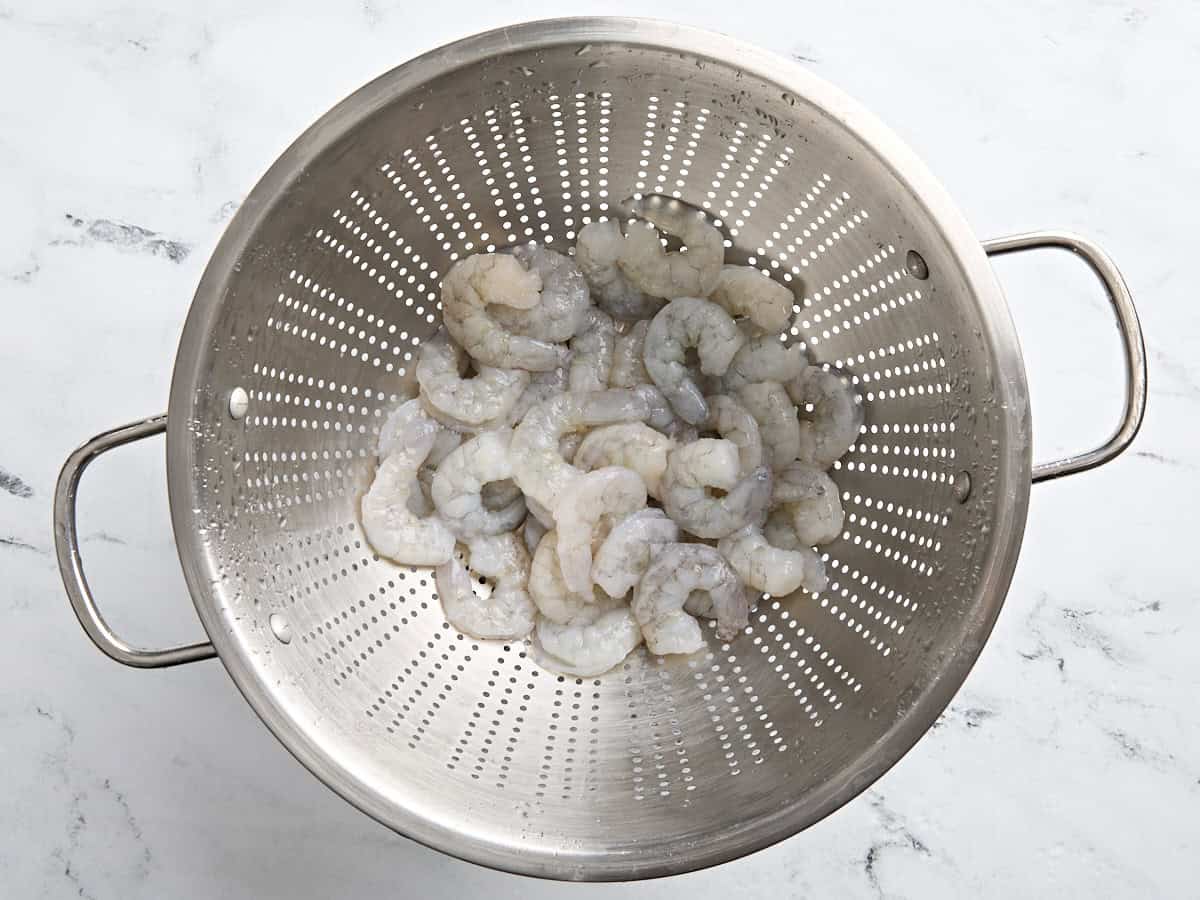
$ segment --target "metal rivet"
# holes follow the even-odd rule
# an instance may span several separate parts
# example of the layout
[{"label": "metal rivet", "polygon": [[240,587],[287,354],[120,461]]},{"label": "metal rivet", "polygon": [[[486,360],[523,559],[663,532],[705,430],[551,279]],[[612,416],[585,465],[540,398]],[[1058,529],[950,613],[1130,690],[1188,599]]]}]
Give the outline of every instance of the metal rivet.
[{"label": "metal rivet", "polygon": [[970,475],[967,471],[961,471],[955,478],[953,484],[953,489],[954,495],[959,503],[964,503],[970,496],[972,488],[972,483]]},{"label": "metal rivet", "polygon": [[906,268],[910,275],[920,280],[926,280],[929,276],[929,269],[927,264],[923,257],[913,249],[907,252],[906,261]]},{"label": "metal rivet", "polygon": [[229,396],[228,407],[229,414],[233,419],[238,420],[242,419],[245,415],[248,409],[249,399],[247,392],[241,387],[237,387],[231,391]]}]

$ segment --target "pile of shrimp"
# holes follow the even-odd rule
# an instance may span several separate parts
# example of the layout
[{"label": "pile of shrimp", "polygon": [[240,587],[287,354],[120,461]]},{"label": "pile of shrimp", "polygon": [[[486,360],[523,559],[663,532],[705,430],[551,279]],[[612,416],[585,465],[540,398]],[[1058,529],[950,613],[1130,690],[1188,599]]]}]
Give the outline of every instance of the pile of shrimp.
[{"label": "pile of shrimp", "polygon": [[[642,643],[654,654],[689,654],[706,646],[700,619],[710,619],[717,638],[727,642],[744,629],[758,599],[824,590],[827,577],[817,547],[839,538],[844,521],[839,492],[827,471],[852,445],[862,427],[863,407],[846,373],[810,364],[802,347],[783,343],[795,304],[792,291],[755,268],[725,264],[723,235],[698,211],[678,201],[652,195],[625,202],[623,221],[608,219],[581,228],[573,258],[535,244],[461,259],[441,283],[443,326],[421,345],[411,395],[387,419],[379,436],[377,473],[361,504],[363,528],[376,553],[402,564],[432,567],[447,621],[476,639],[525,640],[533,658],[553,672],[589,677],[611,669]],[[664,235],[678,239],[681,250],[668,251]]]}]

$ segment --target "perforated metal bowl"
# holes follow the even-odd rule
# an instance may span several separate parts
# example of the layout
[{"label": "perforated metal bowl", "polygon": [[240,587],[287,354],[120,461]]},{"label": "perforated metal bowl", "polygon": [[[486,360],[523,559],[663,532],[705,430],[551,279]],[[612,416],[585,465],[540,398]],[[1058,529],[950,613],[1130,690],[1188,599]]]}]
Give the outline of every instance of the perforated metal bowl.
[{"label": "perforated metal bowl", "polygon": [[[939,185],[891,133],[857,105],[799,67],[729,39],[661,23],[616,18],[538,22],[472,37],[405,64],[356,92],[309,129],[269,170],[231,223],[202,278],[181,340],[167,415],[99,435],[67,460],[56,497],[58,552],[67,590],[84,627],[104,652],[131,666],[164,666],[218,655],[264,722],[307,767],[350,802],[401,833],[465,859],[517,872],[574,879],[623,879],[679,872],[737,857],[801,830],[858,794],[924,734],[962,682],[994,623],[1018,555],[1031,481],[1086,469],[1116,455],[1135,435],[1145,403],[1145,370],[1136,318],[1121,277],[1100,250],[1080,239],[1044,232],[980,246]],[[357,501],[372,477],[374,438],[421,340],[438,322],[438,282],[455,257],[532,238],[566,252],[577,229],[634,191],[674,194],[719,216],[732,239],[729,257],[762,267],[796,291],[793,336],[816,358],[854,372],[867,409],[863,435],[834,473],[848,514],[844,536],[826,549],[830,588],[761,604],[742,636],[684,659],[636,655],[602,678],[566,679],[537,669],[519,644],[475,642],[444,622],[430,574],[373,557],[358,523]],[[1042,246],[1076,250],[1101,277],[1124,335],[1129,390],[1121,426],[1104,447],[1071,459],[1031,468],[1026,382],[1016,337],[986,254]],[[172,518],[183,570],[210,642],[157,652],[130,647],[107,629],[82,576],[74,523],[75,492],[83,467],[103,450],[165,429]]]}]

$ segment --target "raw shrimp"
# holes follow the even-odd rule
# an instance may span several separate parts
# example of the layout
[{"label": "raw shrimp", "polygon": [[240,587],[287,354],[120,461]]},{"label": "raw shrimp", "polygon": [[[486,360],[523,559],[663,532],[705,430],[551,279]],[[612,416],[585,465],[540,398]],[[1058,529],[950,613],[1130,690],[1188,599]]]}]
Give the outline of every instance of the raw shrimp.
[{"label": "raw shrimp", "polygon": [[606,523],[617,521],[645,506],[647,497],[645,484],[636,472],[619,466],[609,466],[582,475],[573,481],[562,493],[554,509],[558,536],[557,549],[561,571],[568,589],[576,593],[585,593],[592,588],[593,541],[604,536],[607,530]]},{"label": "raw shrimp", "polygon": [[770,381],[784,384],[800,375],[808,364],[804,348],[800,344],[784,345],[777,335],[768,334],[750,337],[734,357],[722,380],[724,391],[735,391],[748,383]]},{"label": "raw shrimp", "polygon": [[649,295],[668,298],[708,296],[717,284],[724,258],[724,240],[720,232],[708,222],[700,211],[673,198],[653,195],[625,202],[623,209],[667,233],[680,239],[686,250],[668,252],[664,248],[655,229],[639,222],[629,223],[618,264],[632,286]]},{"label": "raw shrimp", "polygon": [[533,515],[528,514],[522,527],[522,536],[527,549],[532,557],[535,553],[538,546],[543,536],[547,533],[547,529],[537,517]]},{"label": "raw shrimp", "polygon": [[524,498],[519,493],[506,505],[498,509],[488,509],[482,490],[491,482],[502,482],[513,478],[513,468],[509,450],[513,432],[506,429],[481,434],[464,443],[448,455],[436,471],[432,487],[432,498],[441,517],[456,535],[463,537],[485,534],[492,535],[512,530],[521,522],[526,512]]},{"label": "raw shrimp", "polygon": [[744,384],[736,393],[737,398],[758,422],[764,453],[764,460],[773,469],[779,469],[796,459],[800,449],[800,425],[796,410],[783,385],[776,382],[767,381]]},{"label": "raw shrimp", "polygon": [[420,517],[410,510],[409,501],[413,491],[419,491],[417,473],[435,441],[434,433],[426,433],[423,437],[395,450],[380,464],[370,487],[361,502],[362,524],[369,543],[381,555],[403,564],[418,566],[437,566],[449,560],[454,550],[454,535],[439,516]]},{"label": "raw shrimp", "polygon": [[484,422],[506,418],[530,382],[530,373],[517,369],[503,369],[480,365],[476,377],[466,378],[462,375],[467,362],[465,353],[451,341],[441,328],[433,337],[422,342],[416,367],[416,376],[428,404],[443,414],[468,425],[479,425]]},{"label": "raw shrimp", "polygon": [[[660,628],[669,634],[681,627],[678,621],[681,617],[690,617],[683,609],[696,591],[707,595],[707,607],[717,620],[717,634],[724,640],[731,640],[748,623],[748,603],[738,576],[716,549],[700,544],[670,543],[656,549],[646,571],[634,591],[631,608],[643,631],[648,648],[654,653],[667,652],[658,641]],[[699,638],[698,627],[694,637]]]},{"label": "raw shrimp", "polygon": [[652,383],[636,384],[632,388],[615,390],[626,390],[646,403],[648,411],[645,420],[648,425],[669,434],[684,427],[690,427],[687,423],[678,418],[666,397],[660,389]]},{"label": "raw shrimp", "polygon": [[717,549],[749,588],[774,596],[785,596],[823,575],[823,567],[814,551],[805,546],[790,550],[773,546],[757,526],[750,525],[719,541]]},{"label": "raw shrimp", "polygon": [[690,424],[699,424],[707,417],[708,411],[702,390],[696,383],[688,367],[687,351],[693,347],[697,351],[701,372],[710,375],[721,375],[725,373],[732,359],[745,341],[745,337],[725,311],[710,302],[692,297],[682,297],[672,301],[657,314],[648,328],[644,349],[644,364],[653,381],[662,391],[678,415]]},{"label": "raw shrimp", "polygon": [[406,446],[417,445],[429,441],[429,455],[437,443],[435,439],[442,430],[438,423],[426,414],[418,399],[411,399],[401,404],[387,416],[380,431],[377,443],[377,455],[382,460]]},{"label": "raw shrimp", "polygon": [[794,526],[794,517],[786,507],[781,507],[771,511],[763,530],[764,537],[772,546],[804,555],[808,561],[802,588],[816,594],[822,591],[829,585],[823,561],[810,545],[800,540]]},{"label": "raw shrimp", "polygon": [[588,427],[646,419],[651,411],[645,398],[627,390],[611,389],[580,395],[560,394],[536,406],[528,412],[514,431],[510,452],[513,465],[513,477],[528,499],[533,498],[544,510],[553,510],[563,489],[582,473],[560,456],[559,443],[563,435]]},{"label": "raw shrimp", "polygon": [[[480,639],[518,639],[526,636],[533,628],[537,611],[527,590],[530,565],[528,552],[520,539],[513,533],[474,537],[467,542],[468,565],[455,556],[435,570],[435,582],[447,621],[460,631]],[[472,572],[493,580],[489,595],[481,598],[476,592]]]},{"label": "raw shrimp", "polygon": [[724,265],[721,269],[716,285],[709,296],[710,300],[725,309],[732,317],[747,317],[752,324],[764,332],[775,335],[786,328],[791,317],[795,298],[790,290],[755,268],[748,266]]},{"label": "raw shrimp", "polygon": [[640,320],[629,331],[616,337],[609,381],[611,387],[627,388],[652,381],[644,365],[643,358],[646,333],[649,327],[649,320]]},{"label": "raw shrimp", "polygon": [[514,256],[477,253],[459,261],[448,272],[442,284],[443,322],[451,337],[474,358],[484,364],[500,368],[545,371],[564,365],[567,357],[566,348],[550,341],[541,340],[511,331],[495,318],[495,310],[505,307],[528,310],[536,308],[540,300],[541,280],[537,273],[527,271]]},{"label": "raw shrimp", "polygon": [[615,318],[623,320],[635,320],[649,318],[666,302],[660,298],[648,296],[631,284],[618,265],[625,242],[618,221],[610,220],[585,225],[578,233],[575,260],[591,289],[592,297],[600,308]]},{"label": "raw shrimp", "polygon": [[666,468],[668,452],[675,446],[674,441],[641,422],[629,422],[594,429],[585,436],[573,460],[575,466],[583,471],[590,471],[605,466],[622,466],[638,473],[641,477],[650,496],[661,500],[660,485],[662,476]]},{"label": "raw shrimp", "polygon": [[588,309],[583,329],[571,339],[569,345],[572,352],[572,358],[569,365],[568,388],[572,392],[596,391],[608,388],[613,362],[616,333],[612,317],[597,309]]},{"label": "raw shrimp", "polygon": [[518,424],[532,407],[566,391],[569,374],[568,368],[564,366],[549,371],[533,373],[529,384],[510,411],[508,417],[508,424],[514,426]]},{"label": "raw shrimp", "polygon": [[559,343],[567,341],[583,328],[590,303],[588,287],[578,266],[568,257],[535,243],[528,243],[516,247],[509,251],[522,267],[540,278],[540,292],[536,306],[515,308],[510,306],[492,311],[493,318],[503,327],[516,334],[525,335],[542,341]]},{"label": "raw shrimp", "polygon": [[590,590],[585,593],[575,593],[568,588],[563,578],[557,550],[558,538],[557,532],[552,529],[544,533],[534,552],[530,570],[529,589],[531,596],[540,613],[545,617],[555,622],[566,624],[581,616],[586,607],[595,601],[594,592]]},{"label": "raw shrimp", "polygon": [[810,546],[829,543],[840,535],[844,522],[844,513],[837,486],[825,472],[801,461],[795,461],[777,472],[771,503],[788,511],[792,517],[794,529],[800,542]]},{"label": "raw shrimp", "polygon": [[745,476],[762,464],[763,446],[758,423],[748,410],[734,398],[726,395],[714,395],[707,398],[710,412],[704,428],[717,432],[722,438],[730,441],[738,448],[740,463],[740,475]]},{"label": "raw shrimp", "polygon": [[[663,504],[668,514],[681,528],[701,538],[721,538],[749,524],[761,522],[765,516],[771,493],[771,472],[764,467],[756,469],[746,476],[741,477],[738,449],[732,442],[721,439],[701,439],[671,451],[662,481]],[[713,490],[728,492],[721,496],[714,495]]]},{"label": "raw shrimp", "polygon": [[615,525],[595,553],[592,568],[592,580],[610,596],[622,597],[635,587],[649,565],[652,553],[657,546],[679,541],[679,528],[661,509],[648,508],[633,513]]},{"label": "raw shrimp", "polygon": [[527,508],[532,515],[544,528],[549,529],[553,528],[554,524],[552,511],[541,504],[535,498],[526,495],[525,500]]},{"label": "raw shrimp", "polygon": [[860,433],[864,417],[864,409],[847,373],[832,369],[828,371],[811,365],[798,377],[787,384],[788,394],[800,409],[800,444],[798,457],[821,468],[827,468],[844,455]]},{"label": "raw shrimp", "polygon": [[575,457],[584,437],[583,433],[577,432],[573,432],[563,435],[559,442],[559,453],[564,461],[573,464]]},{"label": "raw shrimp", "polygon": [[531,647],[534,660],[549,670],[578,677],[593,677],[611,669],[619,663],[642,642],[642,632],[629,607],[621,601],[601,596],[598,601],[588,606],[581,615],[568,624],[557,623],[543,616],[538,618]]}]

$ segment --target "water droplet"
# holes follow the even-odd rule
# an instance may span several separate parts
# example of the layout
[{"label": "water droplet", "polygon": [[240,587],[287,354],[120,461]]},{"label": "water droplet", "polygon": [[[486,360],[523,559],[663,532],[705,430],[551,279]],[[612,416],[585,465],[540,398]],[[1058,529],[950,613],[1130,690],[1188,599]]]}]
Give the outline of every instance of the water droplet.
[{"label": "water droplet", "polygon": [[272,613],[268,620],[272,631],[277,639],[284,644],[290,643],[292,636],[290,623],[279,613]]},{"label": "water droplet", "polygon": [[913,249],[907,252],[906,261],[906,267],[910,275],[920,280],[926,280],[929,276],[929,269],[927,264],[923,257]]},{"label": "water droplet", "polygon": [[954,495],[959,503],[964,503],[970,496],[972,488],[972,481],[969,473],[964,470],[959,473],[955,478],[953,484]]},{"label": "water droplet", "polygon": [[249,401],[247,392],[242,387],[236,387],[231,392],[229,398],[229,414],[233,419],[238,420],[244,417],[248,409]]}]

